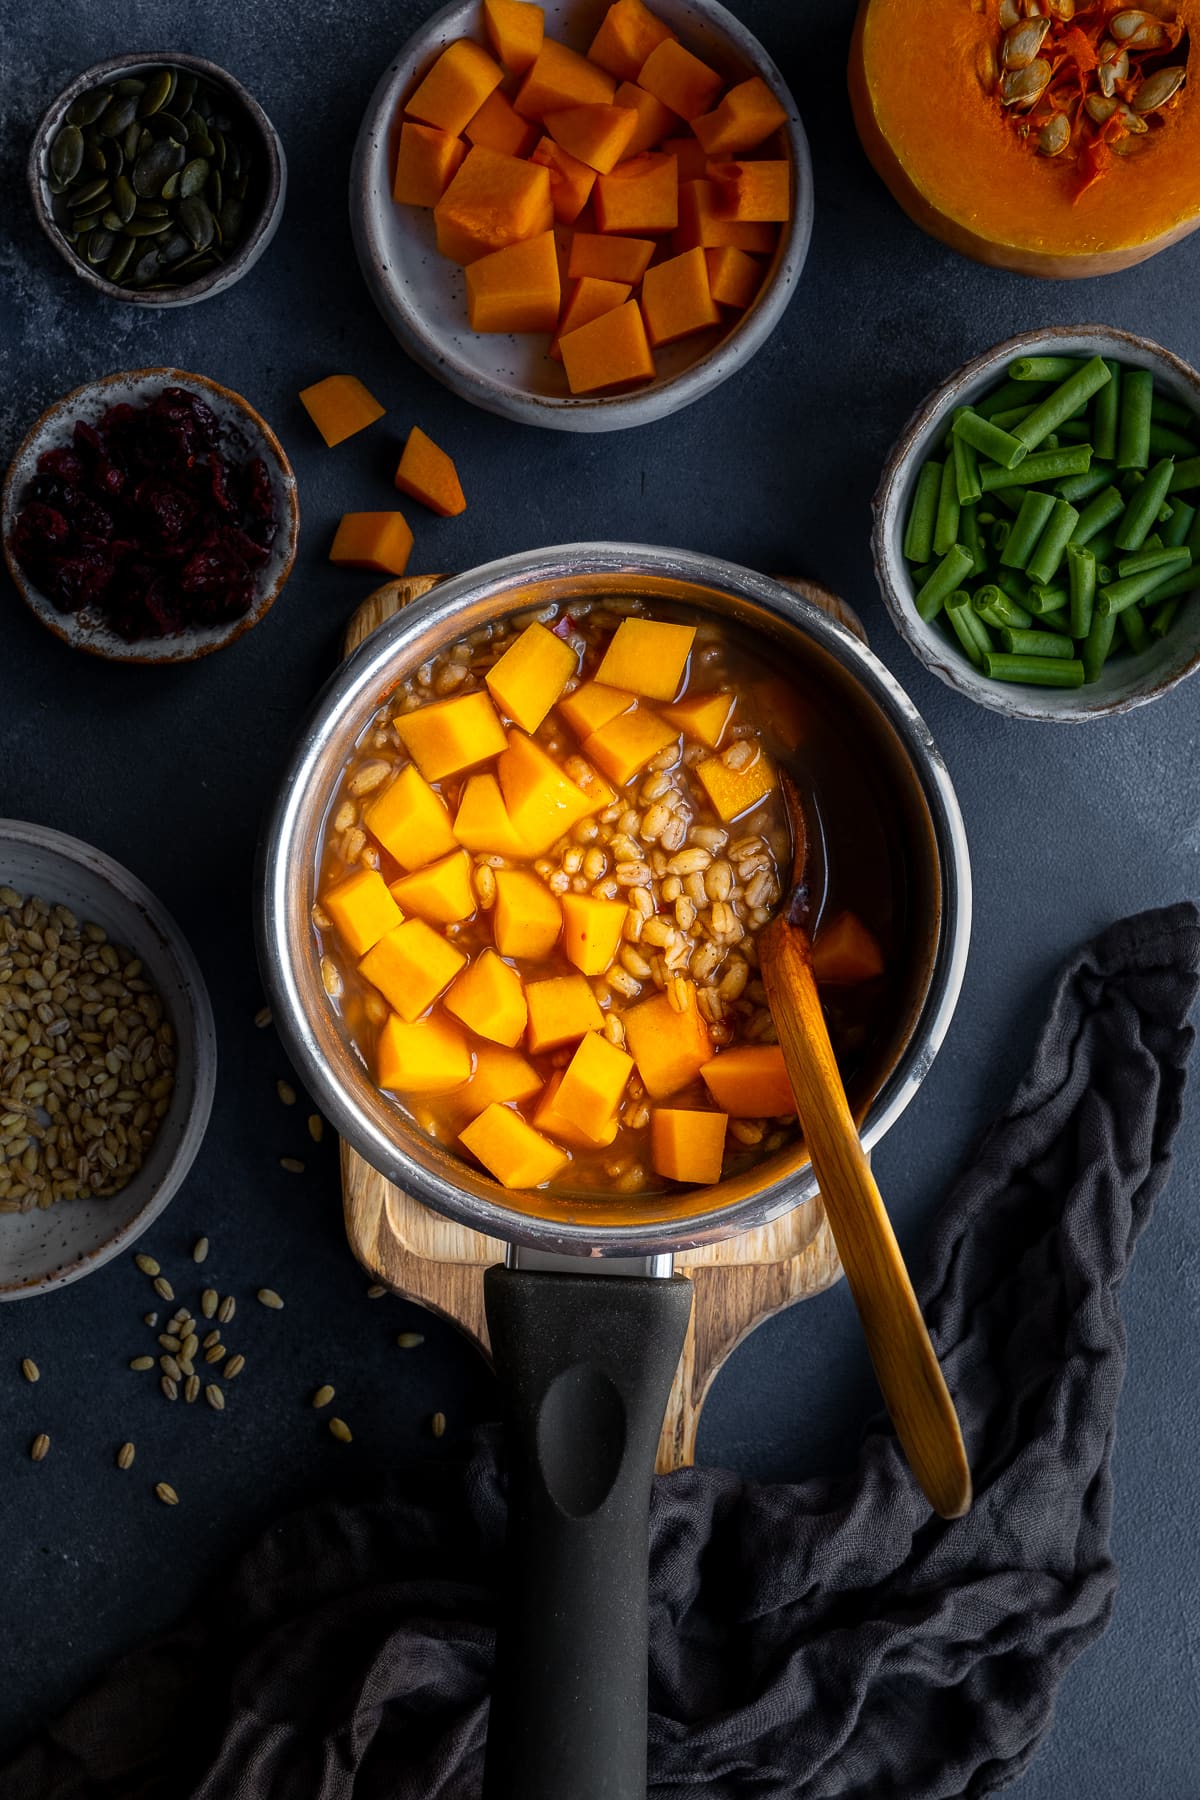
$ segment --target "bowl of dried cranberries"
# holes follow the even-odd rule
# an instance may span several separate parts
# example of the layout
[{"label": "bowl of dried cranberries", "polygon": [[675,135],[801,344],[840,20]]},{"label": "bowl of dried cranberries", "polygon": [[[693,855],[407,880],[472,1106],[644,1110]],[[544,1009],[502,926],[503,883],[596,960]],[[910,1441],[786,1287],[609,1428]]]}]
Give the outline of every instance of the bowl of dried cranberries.
[{"label": "bowl of dried cranberries", "polygon": [[16,587],[37,618],[71,646],[111,660],[152,663],[191,661],[226,646],[262,620],[282,590],[294,564],[299,520],[295,475],[275,434],[245,398],[207,378],[175,369],[157,368],[114,374],[78,388],[51,406],[28,432],[8,469],[0,509],[5,558]]}]

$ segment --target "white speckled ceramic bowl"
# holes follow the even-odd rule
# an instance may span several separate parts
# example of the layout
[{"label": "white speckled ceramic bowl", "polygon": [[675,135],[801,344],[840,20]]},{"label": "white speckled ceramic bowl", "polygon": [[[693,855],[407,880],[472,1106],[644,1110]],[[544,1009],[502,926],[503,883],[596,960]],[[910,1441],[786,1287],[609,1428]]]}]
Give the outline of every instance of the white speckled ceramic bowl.
[{"label": "white speckled ceramic bowl", "polygon": [[213,1099],[217,1056],[213,1017],[201,971],[180,931],[155,898],[132,874],[94,847],[45,827],[13,820],[0,820],[0,884],[68,907],[81,920],[99,923],[113,940],[141,959],[174,1027],[177,1044],[176,1080],[171,1104],[141,1170],[124,1190],[111,1198],[60,1202],[45,1210],[0,1215],[0,1301],[22,1299],[76,1280],[99,1268],[133,1243],[164,1209],[185,1178],[204,1137]]},{"label": "white speckled ceramic bowl", "polygon": [[[287,169],[281,139],[264,111],[242,85],[217,65],[201,57],[178,53],[130,54],[101,61],[80,73],[54,100],[40,119],[29,153],[27,179],[35,214],[45,234],[76,276],[101,293],[126,303],[153,308],[185,307],[229,289],[260,260],[278,229],[286,199]],[[231,112],[244,122],[257,154],[258,172],[253,184],[253,222],[241,244],[227,260],[194,281],[169,290],[141,291],[114,283],[80,257],[63,236],[55,219],[48,175],[49,146],[73,101],[93,87],[125,77],[141,75],[166,65],[182,68],[204,79],[227,96]]]},{"label": "white speckled ceramic bowl", "polygon": [[[67,644],[108,660],[154,664],[192,661],[227,646],[264,618],[284,587],[294,563],[299,529],[298,489],[291,465],[276,435],[246,399],[206,377],[171,368],[151,368],[112,374],[80,387],[54,403],[31,428],[17,450],[7,472],[0,502],[0,526],[6,559],[13,582],[36,617]],[[63,613],[33,585],[12,554],[11,535],[26,484],[35,474],[41,453],[69,444],[76,419],[94,423],[107,409],[119,403],[143,404],[167,386],[178,386],[196,394],[213,410],[222,427],[222,447],[237,457],[261,455],[271,475],[279,524],[269,561],[258,574],[257,597],[248,612],[236,620],[214,626],[193,626],[163,638],[145,638],[127,642],[87,608],[77,614]]]},{"label": "white speckled ceramic bowl", "polygon": [[1130,366],[1153,370],[1156,388],[1195,413],[1200,434],[1200,374],[1174,354],[1146,339],[1103,325],[1051,327],[1007,339],[959,368],[921,404],[902,432],[886,464],[874,500],[873,557],[880,590],[899,633],[916,656],[941,680],[968,698],[1007,717],[1061,723],[1079,723],[1124,712],[1159,698],[1200,666],[1200,610],[1193,602],[1181,608],[1169,632],[1140,655],[1124,655],[1106,665],[1098,681],[1078,689],[1040,689],[992,681],[973,667],[936,624],[923,622],[916,610],[911,579],[901,547],[918,471],[932,453],[953,409],[978,399],[1004,379],[1008,363],[1018,357],[1041,354],[1112,357]]},{"label": "white speckled ceramic bowl", "polygon": [[[351,223],[360,266],[377,306],[408,354],[445,385],[482,408],[530,425],[600,433],[659,420],[704,396],[728,378],[762,346],[786,308],[806,258],[812,226],[813,188],[808,145],[796,106],[778,70],[748,30],[716,0],[656,0],[655,10],[689,48],[734,82],[759,74],[788,111],[777,154],[789,157],[793,174],[793,218],[780,228],[780,241],[755,302],[730,330],[699,334],[656,352],[657,378],[636,390],[609,395],[571,396],[561,364],[549,358],[544,334],[474,334],[467,323],[464,271],[438,253],[431,211],[394,204],[391,195],[398,127],[404,100],[450,40],[467,35],[487,44],[478,0],[455,0],[414,34],[386,71],[369,103],[355,151],[350,186]],[[607,8],[607,0],[547,0],[546,32],[580,51],[586,50]]]}]

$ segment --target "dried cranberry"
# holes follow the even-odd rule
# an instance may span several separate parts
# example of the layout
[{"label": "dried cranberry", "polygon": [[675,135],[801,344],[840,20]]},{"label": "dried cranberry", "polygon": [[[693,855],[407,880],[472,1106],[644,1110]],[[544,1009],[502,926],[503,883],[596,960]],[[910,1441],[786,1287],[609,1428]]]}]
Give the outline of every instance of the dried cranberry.
[{"label": "dried cranberry", "polygon": [[78,485],[85,479],[85,469],[82,460],[70,450],[65,448],[59,448],[44,452],[38,457],[37,468],[40,473],[56,476],[68,483]]},{"label": "dried cranberry", "polygon": [[246,508],[253,518],[263,521],[274,518],[275,508],[274,494],[269,473],[263,460],[255,457],[246,464],[243,471]]},{"label": "dried cranberry", "polygon": [[235,503],[228,490],[226,465],[220,456],[214,454],[209,458],[208,469],[209,483],[213,500],[222,512],[229,513],[235,511]]},{"label": "dried cranberry", "polygon": [[16,559],[26,569],[32,561],[41,555],[65,545],[70,535],[70,527],[64,515],[49,505],[34,501],[25,505],[18,517],[14,528],[13,547]]},{"label": "dried cranberry", "polygon": [[77,450],[88,451],[98,454],[103,453],[103,442],[97,431],[85,421],[77,420],[73,429],[73,441]]},{"label": "dried cranberry", "polygon": [[197,508],[194,502],[166,476],[146,478],[138,484],[133,496],[133,504],[149,542],[153,544],[170,544],[183,537],[196,519]]},{"label": "dried cranberry", "polygon": [[114,571],[112,564],[100,551],[84,551],[79,556],[50,558],[48,564],[50,597],[60,612],[74,613],[102,601],[113,579]]}]

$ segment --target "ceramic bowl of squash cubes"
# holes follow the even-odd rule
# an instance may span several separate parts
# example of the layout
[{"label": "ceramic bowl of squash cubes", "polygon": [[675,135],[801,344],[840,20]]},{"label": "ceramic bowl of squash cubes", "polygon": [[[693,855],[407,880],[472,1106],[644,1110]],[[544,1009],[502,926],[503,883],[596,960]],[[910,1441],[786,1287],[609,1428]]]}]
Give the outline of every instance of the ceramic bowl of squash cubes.
[{"label": "ceramic bowl of squash cubes", "polygon": [[1200,572],[1192,582],[1192,560],[1200,566],[1200,374],[1178,356],[1145,338],[1101,324],[1046,328],[1001,342],[958,369],[923,401],[899,437],[874,498],[873,556],[880,589],[900,636],[924,665],[959,694],[1009,718],[1080,724],[1128,711],[1165,695],[1200,666]]},{"label": "ceramic bowl of squash cubes", "polygon": [[710,0],[616,0],[606,9],[572,0],[465,0],[442,10],[406,44],[379,82],[360,131],[351,177],[351,217],[359,265],[385,319],[410,356],[456,392],[481,407],[524,423],[575,431],[611,431],[659,419],[711,392],[764,344],[790,299],[806,257],[812,222],[812,178],[807,142],[794,102],[771,59],[735,16]]}]

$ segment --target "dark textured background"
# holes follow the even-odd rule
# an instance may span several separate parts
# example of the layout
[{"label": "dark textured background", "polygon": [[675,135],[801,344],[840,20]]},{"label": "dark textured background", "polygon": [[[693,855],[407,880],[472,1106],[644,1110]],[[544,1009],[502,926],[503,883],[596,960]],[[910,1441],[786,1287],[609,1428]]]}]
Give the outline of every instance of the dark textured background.
[{"label": "dark textured background", "polygon": [[[176,362],[243,391],[277,427],[299,473],[303,521],[299,561],[285,597],[261,627],[226,654],[179,671],[110,668],[65,650],[28,616],[5,581],[0,597],[0,810],[93,840],[144,878],[185,927],[210,983],[223,1057],[212,1127],[188,1184],[146,1241],[194,1303],[187,1247],[204,1230],[215,1246],[206,1273],[247,1296],[230,1336],[249,1357],[226,1414],[170,1406],[125,1364],[143,1346],[147,1285],[128,1258],[51,1297],[0,1310],[0,1744],[17,1742],[116,1652],[181,1609],[263,1522],[288,1505],[422,1454],[454,1454],[495,1399],[478,1358],[450,1329],[429,1320],[423,1349],[403,1354],[392,1340],[419,1316],[391,1298],[370,1304],[341,1234],[335,1145],[311,1151],[300,1110],[284,1112],[273,1093],[285,1063],[270,1034],[258,1032],[249,891],[255,832],[290,735],[336,655],[345,620],[370,583],[325,564],[332,524],[344,509],[387,507],[398,442],[416,420],[457,457],[471,508],[445,522],[412,505],[413,571],[450,569],[569,538],[640,538],[820,578],[861,609],[873,642],[929,719],[957,784],[973,846],[978,901],[972,962],[948,1044],[914,1104],[875,1156],[905,1247],[918,1258],[929,1212],[1020,1072],[1058,960],[1069,947],[1117,914],[1194,892],[1200,829],[1195,683],[1128,718],[1075,730],[1005,722],[950,694],[900,647],[875,591],[868,552],[869,496],[886,451],[914,403],[955,364],[1005,335],[1047,323],[1101,321],[1143,332],[1200,363],[1200,235],[1141,269],[1099,282],[1036,284],[965,263],[919,233],[894,206],[859,152],[844,96],[847,0],[746,0],[738,7],[799,94],[816,163],[817,217],[811,256],[787,318],[749,368],[692,410],[633,434],[592,437],[526,430],[470,409],[416,370],[391,341],[358,279],[346,220],[345,181],[356,126],[377,77],[428,7],[340,0],[221,4],[0,0],[3,197],[0,201],[0,461],[47,402],[82,380],[125,367]],[[1200,1301],[1200,1235],[1194,1210],[1200,1119],[1196,1111],[1124,1298],[1131,1359],[1116,1449],[1115,1547],[1124,1579],[1110,1632],[1067,1679],[1053,1733],[1019,1790],[1029,1800],[1194,1800],[1200,1789],[1200,1407],[1195,1338]],[[26,144],[40,110],[76,70],[110,53],[178,49],[210,55],[249,85],[283,133],[292,177],[286,217],[267,258],[229,295],[161,318],[100,300],[73,279],[33,228],[22,187]],[[774,1481],[847,1460],[876,1395],[844,1286],[763,1326],[736,1355],[708,1401],[701,1457]],[[333,452],[325,451],[295,398],[298,388],[341,367],[359,374],[388,407],[387,420]],[[304,1402],[320,1381],[334,1381],[356,1442],[340,1448]],[[114,1470],[113,1449],[127,1435],[140,1446],[132,1473]],[[247,1298],[264,1281],[287,1299],[276,1316]],[[28,1462],[27,1443],[43,1427],[55,1441],[45,1465]],[[161,1476],[183,1496],[172,1512],[151,1498]],[[301,1179],[280,1171],[278,1157],[295,1152],[309,1164]],[[23,1354],[42,1365],[36,1389],[16,1373]],[[450,1430],[435,1447],[427,1419],[440,1406]]]}]

